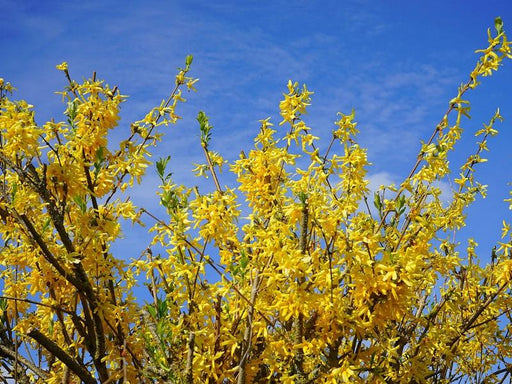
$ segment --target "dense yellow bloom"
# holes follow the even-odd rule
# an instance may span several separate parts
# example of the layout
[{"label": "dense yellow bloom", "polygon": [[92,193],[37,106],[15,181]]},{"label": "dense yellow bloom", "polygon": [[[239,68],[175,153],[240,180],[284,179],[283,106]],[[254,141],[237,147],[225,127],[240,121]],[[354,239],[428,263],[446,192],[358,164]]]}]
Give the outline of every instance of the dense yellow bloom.
[{"label": "dense yellow bloom", "polygon": [[[71,83],[63,93],[67,121],[36,125],[30,104],[10,101],[11,85],[0,78],[0,234],[4,244],[0,252],[1,275],[4,283],[0,306],[1,363],[6,370],[13,368],[26,381],[52,383],[70,382],[301,383],[445,383],[466,379],[494,382],[507,376],[512,355],[510,323],[512,264],[510,223],[503,222],[502,239],[492,250],[489,264],[478,260],[477,240],[469,239],[465,247],[454,242],[457,231],[465,225],[464,210],[487,189],[475,177],[489,138],[497,134],[496,123],[502,120],[499,109],[477,134],[479,143],[461,167],[450,199],[443,201],[438,183],[450,172],[448,160],[463,132],[461,125],[471,110],[464,93],[476,87],[480,78],[492,74],[505,58],[512,58],[504,32],[489,36],[489,47],[480,51],[481,56],[467,83],[461,85],[430,139],[423,144],[409,175],[397,186],[383,186],[371,196],[367,174],[369,166],[366,150],[357,143],[356,113],[340,114],[325,148],[305,120],[312,93],[291,80],[279,106],[282,120],[276,129],[268,119],[262,120],[251,150],[229,165],[237,180],[237,188],[222,187],[217,173],[227,161],[209,148],[212,127],[203,111],[198,114],[201,138],[197,145],[207,161],[194,169],[197,176],[210,175],[216,190],[204,193],[199,188],[175,184],[166,168],[170,157],[155,162],[161,185],[157,195],[166,217],[135,207],[126,194],[150,167],[151,148],[162,139],[161,127],[177,121],[176,107],[184,100],[181,88],[193,89],[197,80],[187,76],[193,57],[187,57],[185,68],[179,69],[171,95],[128,128],[116,151],[109,146],[109,133],[119,122],[120,105],[126,98],[95,76],[78,84],[70,80],[67,62],[57,66]],[[136,260],[114,256],[114,243],[122,234],[122,218],[141,225],[143,216],[154,221],[151,242]],[[148,288],[148,303],[141,305],[133,295],[138,281]],[[36,363],[17,351],[43,352]]]},{"label": "dense yellow bloom", "polygon": [[[110,251],[111,244],[121,236],[121,217],[140,223],[140,214],[129,200],[112,199],[115,193],[142,177],[149,162],[148,146],[153,145],[159,136],[155,126],[175,121],[174,108],[182,98],[176,89],[170,97],[174,102],[171,107],[164,106],[163,115],[148,126],[139,121],[136,132],[128,132],[129,139],[123,142],[117,153],[108,149],[108,134],[119,122],[119,107],[126,97],[94,77],[80,84],[70,81],[67,63],[63,62],[56,68],[65,72],[70,85],[63,93],[67,122],[49,122],[40,127],[35,123],[33,107],[24,101],[12,102],[7,96],[13,89],[9,82],[0,81],[0,158],[2,178],[0,196],[0,231],[4,244],[0,256],[4,284],[1,311],[10,329],[14,327],[20,341],[36,343],[42,348],[49,348],[58,360],[54,362],[41,355],[40,368],[29,368],[34,382],[56,382],[79,380],[90,383],[96,376],[101,382],[115,381],[123,378],[127,382],[141,382],[144,339],[130,331],[141,316],[130,290],[135,286],[134,275],[124,258],[115,258]],[[94,369],[90,372],[78,370],[70,361],[80,364],[85,358]],[[17,357],[25,364],[24,358]],[[187,77],[187,82],[195,83]]]},{"label": "dense yellow bloom", "polygon": [[14,160],[17,154],[23,153],[27,156],[34,156],[39,153],[38,142],[38,135],[43,132],[34,121],[34,113],[32,110],[32,106],[23,101],[16,103],[7,101],[2,104],[2,113],[0,116],[0,130],[2,133],[2,153],[9,158]]}]

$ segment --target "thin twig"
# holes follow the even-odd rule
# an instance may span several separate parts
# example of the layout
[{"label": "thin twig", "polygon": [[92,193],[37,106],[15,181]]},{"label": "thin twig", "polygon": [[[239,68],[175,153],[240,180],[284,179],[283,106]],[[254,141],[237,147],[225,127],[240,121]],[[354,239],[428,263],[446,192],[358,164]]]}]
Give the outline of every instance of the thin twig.
[{"label": "thin twig", "polygon": [[20,363],[25,366],[36,374],[43,379],[47,379],[48,377],[48,373],[35,365],[26,359],[18,353],[1,344],[0,345],[0,354],[2,354],[16,360]]},{"label": "thin twig", "polygon": [[55,342],[43,334],[38,330],[32,327],[26,334],[33,339],[54,355],[61,361],[86,384],[97,384],[96,380],[89,372],[86,368],[81,365],[56,344]]},{"label": "thin twig", "polygon": [[255,308],[255,303],[258,291],[260,275],[258,270],[256,270],[251,290],[251,297],[248,310],[247,320],[247,324],[245,329],[244,334],[241,351],[241,357],[239,365],[238,376],[237,384],[246,384],[246,366],[252,349],[253,319]]},{"label": "thin twig", "polygon": [[208,164],[210,172],[214,181],[216,188],[219,193],[223,192],[220,186],[220,184],[218,178],[211,160],[211,158],[208,150],[206,144],[202,144],[202,147]]}]

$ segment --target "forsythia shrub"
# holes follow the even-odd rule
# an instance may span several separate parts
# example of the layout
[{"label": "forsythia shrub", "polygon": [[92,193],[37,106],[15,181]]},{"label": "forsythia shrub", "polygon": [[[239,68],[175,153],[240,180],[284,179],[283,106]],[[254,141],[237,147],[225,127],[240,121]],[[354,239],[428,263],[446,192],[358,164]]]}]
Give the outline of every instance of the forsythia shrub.
[{"label": "forsythia shrub", "polygon": [[[462,135],[461,121],[471,110],[464,96],[512,54],[500,20],[496,19],[496,35],[489,33],[489,42],[467,82],[461,85],[404,181],[397,188],[383,187],[371,196],[368,187],[366,150],[358,145],[355,113],[340,114],[327,147],[322,149],[303,118],[311,101],[309,89],[291,81],[279,107],[282,120],[277,127],[263,119],[252,150],[229,166],[239,182],[236,188],[222,187],[217,174],[225,159],[210,149],[211,127],[206,113],[197,114],[205,163],[196,167],[197,176],[211,175],[216,191],[203,194],[197,188],[174,184],[166,169],[169,157],[155,162],[161,185],[159,196],[168,216],[160,217],[144,208],[137,208],[126,197],[130,187],[139,182],[149,164],[151,149],[161,138],[160,127],[177,121],[176,106],[183,101],[182,89],[194,89],[195,79],[188,77],[192,56],[178,73],[172,95],[132,126],[117,150],[108,149],[108,132],[117,125],[123,95],[94,76],[80,84],[71,79],[66,62],[58,66],[70,83],[62,93],[67,121],[36,125],[30,104],[10,100],[12,85],[0,80],[0,232],[3,242],[0,257],[3,291],[0,302],[0,377],[22,383],[322,383],[396,383],[503,382],[512,374],[511,297],[512,260],[510,224],[503,222],[503,241],[493,249],[489,262],[478,262],[473,239],[463,251],[453,241],[453,234],[464,225],[464,209],[486,190],[473,175],[490,136],[497,134],[495,123],[503,118],[497,111],[478,133],[481,142],[461,168],[449,203],[443,202],[435,183],[450,173],[447,158]],[[143,216],[153,222],[154,241],[142,254],[130,260],[113,255],[110,245],[121,235],[120,221],[127,219],[140,224]],[[140,306],[133,297],[133,287],[146,281],[151,293],[148,305]]]}]

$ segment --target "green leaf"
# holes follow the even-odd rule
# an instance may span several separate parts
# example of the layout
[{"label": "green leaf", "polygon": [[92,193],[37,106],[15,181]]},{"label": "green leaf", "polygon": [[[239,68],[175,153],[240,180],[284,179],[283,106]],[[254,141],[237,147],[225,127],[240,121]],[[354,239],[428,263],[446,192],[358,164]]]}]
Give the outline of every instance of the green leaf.
[{"label": "green leaf", "polygon": [[160,339],[163,340],[165,337],[165,326],[164,322],[160,321],[159,321],[156,326],[156,332]]},{"label": "green leaf", "polygon": [[299,192],[297,195],[298,198],[302,205],[305,206],[307,204],[308,198],[308,194],[304,192]]},{"label": "green leaf", "polygon": [[64,113],[68,118],[68,123],[72,126],[74,126],[74,121],[77,115],[77,108],[79,104],[79,100],[76,99],[68,102],[66,111]]},{"label": "green leaf", "polygon": [[96,151],[96,161],[101,163],[102,162],[105,160],[104,153],[105,147],[101,146]]},{"label": "green leaf", "polygon": [[380,196],[376,191],[374,194],[374,205],[379,212],[381,212],[382,208],[382,202]]},{"label": "green leaf", "polygon": [[162,300],[158,298],[157,299],[157,309],[158,317],[159,319],[164,318],[167,314],[168,308],[167,304],[167,300]]},{"label": "green leaf", "polygon": [[15,182],[12,186],[11,191],[11,202],[14,201],[18,188],[18,184],[16,183]]},{"label": "green leaf", "polygon": [[6,311],[7,307],[7,299],[3,298],[0,298],[0,311]]},{"label": "green leaf", "polygon": [[502,17],[496,17],[494,22],[495,24],[495,28],[498,34],[498,35],[502,33],[503,33],[503,22],[501,18]]},{"label": "green leaf", "polygon": [[165,174],[165,172],[167,165],[170,160],[170,156],[165,157],[167,158],[160,158],[156,163],[156,167],[158,175],[163,183],[166,183],[172,174],[172,173]]},{"label": "green leaf", "polygon": [[105,147],[99,147],[96,151],[96,159],[94,163],[95,173],[96,177],[101,169],[101,167],[105,160],[105,154],[104,156]]},{"label": "green leaf", "polygon": [[246,268],[249,262],[249,259],[244,250],[241,250],[241,253],[240,266],[243,272]]},{"label": "green leaf", "polygon": [[83,200],[81,196],[77,195],[78,196],[73,197],[73,201],[79,206],[82,213],[86,213],[85,212],[87,209],[87,205],[85,201]]},{"label": "green leaf", "polygon": [[186,66],[188,67],[192,64],[193,58],[193,56],[191,55],[187,55],[186,58]]},{"label": "green leaf", "polygon": [[211,129],[214,128],[210,125],[208,116],[202,111],[199,111],[197,118],[197,120],[200,124],[201,140],[202,145],[206,147],[208,145],[211,138]]},{"label": "green leaf", "polygon": [[46,231],[49,227],[51,220],[51,219],[49,216],[45,221],[44,225],[43,223],[42,233],[45,233]]},{"label": "green leaf", "polygon": [[406,208],[405,203],[405,196],[403,195],[401,195],[397,201],[398,215],[400,215],[404,213]]},{"label": "green leaf", "polygon": [[187,199],[185,198],[181,201],[179,195],[173,190],[167,190],[162,193],[161,197],[160,202],[164,207],[168,209],[169,213],[175,212],[177,209],[187,205]]},{"label": "green leaf", "polygon": [[156,308],[155,308],[152,306],[148,306],[147,309],[148,313],[155,319],[157,318],[157,313]]}]

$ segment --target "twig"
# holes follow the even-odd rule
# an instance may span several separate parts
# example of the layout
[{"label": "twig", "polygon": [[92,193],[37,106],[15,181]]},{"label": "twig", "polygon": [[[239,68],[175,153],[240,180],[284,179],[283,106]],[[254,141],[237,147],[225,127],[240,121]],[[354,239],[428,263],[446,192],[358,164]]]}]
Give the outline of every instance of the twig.
[{"label": "twig", "polygon": [[223,192],[220,186],[217,175],[213,166],[209,152],[207,148],[207,145],[202,143],[202,147],[213,179],[217,190],[220,194],[221,193]]},{"label": "twig", "polygon": [[43,303],[33,300],[29,299],[19,298],[8,296],[6,296],[0,295],[0,299],[10,300],[24,302],[35,305],[45,307],[52,309],[56,311],[60,311],[70,315],[74,315],[74,312],[55,305],[52,305]]},{"label": "twig", "polygon": [[[308,236],[309,209],[308,204],[307,197],[304,197],[302,203],[303,204],[302,211],[301,230],[299,247],[302,255],[305,256],[307,252]],[[306,381],[306,376],[304,370],[304,352],[302,348],[298,348],[294,357],[294,366],[297,376],[298,374],[297,383],[303,383]],[[300,345],[303,341],[304,335],[304,317],[302,313],[300,313],[295,320],[294,327],[294,341],[296,345]],[[302,276],[297,279],[297,289],[301,289],[307,279]]]},{"label": "twig", "polygon": [[252,349],[252,331],[253,319],[255,308],[254,308],[259,286],[259,280],[260,276],[258,270],[256,270],[252,286],[251,292],[251,296],[248,310],[247,323],[246,327],[244,331],[244,338],[243,338],[241,354],[242,354],[239,365],[238,378],[237,384],[246,384],[246,365]]},{"label": "twig", "polygon": [[[141,208],[141,211],[146,214],[152,218],[161,225],[169,229],[173,229],[162,220],[158,218],[144,208]],[[219,276],[223,276],[222,272],[213,261],[211,261],[209,257],[204,257],[204,259],[214,270]],[[250,299],[245,296],[234,284],[232,281],[231,287],[240,297],[242,299],[251,305]],[[199,254],[202,254],[202,252],[184,236],[181,238],[188,246]],[[269,326],[275,329],[274,323],[264,314],[260,311],[256,310],[258,313],[266,322]]]},{"label": "twig", "polygon": [[61,361],[86,384],[97,384],[97,380],[92,376],[86,368],[82,366],[62,349],[53,341],[36,329],[32,327],[26,334],[33,339],[54,355]]},{"label": "twig", "polygon": [[21,356],[7,347],[1,344],[0,345],[0,354],[6,355],[7,356],[13,359],[17,359],[18,362],[25,366],[32,371],[42,378],[45,379],[49,378],[48,377],[48,373],[33,364],[22,356]]},{"label": "twig", "polygon": [[190,331],[187,343],[187,358],[185,372],[186,383],[188,384],[192,384],[193,382],[193,359],[194,353],[195,337],[195,333],[192,331]]}]

